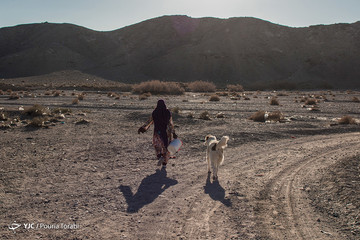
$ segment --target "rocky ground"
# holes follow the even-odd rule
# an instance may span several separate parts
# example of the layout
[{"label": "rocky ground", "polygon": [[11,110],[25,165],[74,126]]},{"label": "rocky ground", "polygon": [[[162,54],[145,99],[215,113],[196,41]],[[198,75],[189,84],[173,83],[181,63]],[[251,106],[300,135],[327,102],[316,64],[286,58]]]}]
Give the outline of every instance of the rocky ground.
[{"label": "rocky ground", "polygon": [[[359,201],[360,149],[359,103],[354,100],[360,93],[355,91],[279,92],[247,92],[236,95],[220,94],[220,101],[209,101],[210,96],[202,93],[187,93],[181,96],[151,96],[144,100],[130,93],[109,94],[105,92],[53,91],[39,90],[28,92],[17,92],[18,97],[8,100],[11,93],[4,91],[0,98],[0,129],[0,239],[360,239]],[[175,159],[171,159],[166,170],[156,166],[157,161],[151,144],[152,128],[145,134],[138,135],[137,130],[149,117],[159,98],[164,99],[173,113],[177,134],[184,144]],[[219,169],[219,181],[213,181],[206,171],[204,137],[208,134],[230,137],[224,163]],[[282,113],[280,121],[255,122],[248,118],[259,110]],[[34,123],[35,113],[28,111],[35,104],[46,107],[41,110],[47,116],[41,116]],[[338,124],[338,120],[347,114],[357,120],[351,124]],[[317,99],[316,105],[305,105],[303,98]],[[272,96],[276,97],[280,105],[269,105]],[[207,110],[210,120],[199,119]],[[73,104],[78,95],[82,95],[82,99]]]}]

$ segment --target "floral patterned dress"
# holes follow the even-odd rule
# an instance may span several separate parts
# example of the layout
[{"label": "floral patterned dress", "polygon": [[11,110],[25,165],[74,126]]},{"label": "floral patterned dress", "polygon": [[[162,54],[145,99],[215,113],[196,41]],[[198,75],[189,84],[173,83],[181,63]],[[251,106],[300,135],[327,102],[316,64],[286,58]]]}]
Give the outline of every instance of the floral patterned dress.
[{"label": "floral patterned dress", "polygon": [[[161,156],[164,157],[163,165],[166,165],[170,157],[170,153],[168,152],[167,147],[161,138],[159,134],[155,131],[154,130],[153,138],[152,142],[154,147],[157,158],[159,159]],[[170,120],[168,125],[167,126],[167,134],[169,144],[172,141],[174,132],[174,127],[172,117],[170,117]],[[143,126],[146,131],[154,122],[152,118],[152,116],[151,115],[149,119]]]}]

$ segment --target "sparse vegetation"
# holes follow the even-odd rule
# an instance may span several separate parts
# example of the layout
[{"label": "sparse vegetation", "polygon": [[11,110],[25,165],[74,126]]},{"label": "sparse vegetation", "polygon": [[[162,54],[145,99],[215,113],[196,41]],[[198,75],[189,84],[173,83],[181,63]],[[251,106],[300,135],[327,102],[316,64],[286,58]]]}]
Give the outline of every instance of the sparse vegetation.
[{"label": "sparse vegetation", "polygon": [[77,98],[76,98],[72,100],[72,104],[74,105],[79,103],[79,99]]},{"label": "sparse vegetation", "polygon": [[316,105],[317,103],[316,99],[312,98],[310,98],[306,100],[305,103],[307,105]]},{"label": "sparse vegetation", "polygon": [[149,98],[150,96],[151,98],[151,93],[149,92],[145,93],[144,93],[140,95],[139,96],[139,100],[145,100]]},{"label": "sparse vegetation", "polygon": [[209,112],[207,111],[205,111],[201,113],[199,117],[200,119],[205,120],[211,120],[210,115],[209,117]]},{"label": "sparse vegetation", "polygon": [[34,117],[45,116],[50,114],[50,112],[49,108],[46,107],[38,104],[36,104],[31,107],[27,109],[24,110],[24,114],[28,116]]},{"label": "sparse vegetation", "polygon": [[219,96],[215,94],[216,95],[212,95],[209,100],[210,101],[220,101],[220,97]]},{"label": "sparse vegetation", "polygon": [[188,84],[188,87],[191,91],[196,92],[215,92],[216,90],[216,85],[210,82],[203,81],[199,80],[200,81],[195,81]]},{"label": "sparse vegetation", "polygon": [[77,96],[78,100],[81,100],[79,101],[84,100],[85,96],[85,95],[86,94],[82,93]]},{"label": "sparse vegetation", "polygon": [[265,113],[267,112],[261,110],[255,113],[251,116],[250,117],[249,119],[254,121],[257,122],[264,122],[266,121],[265,117]]},{"label": "sparse vegetation", "polygon": [[283,120],[284,118],[283,114],[279,111],[273,111],[275,112],[270,112],[268,115],[267,120],[272,121],[274,121],[279,122]]},{"label": "sparse vegetation", "polygon": [[277,98],[276,97],[272,97],[270,100],[270,105],[279,105],[279,102]]},{"label": "sparse vegetation", "polygon": [[228,91],[235,92],[243,92],[244,90],[243,86],[241,84],[231,85],[232,84],[228,85],[227,86]]},{"label": "sparse vegetation", "polygon": [[44,122],[47,121],[47,118],[43,117],[35,117],[30,121],[29,126],[34,127],[42,127],[44,126]]},{"label": "sparse vegetation", "polygon": [[352,99],[352,102],[360,102],[359,98],[358,98],[354,96]]},{"label": "sparse vegetation", "polygon": [[52,113],[57,114],[68,114],[72,113],[72,110],[68,108],[55,108],[57,109],[53,109],[52,112]]},{"label": "sparse vegetation", "polygon": [[53,96],[55,97],[59,97],[61,94],[61,92],[59,91],[53,91]]},{"label": "sparse vegetation", "polygon": [[137,84],[133,87],[133,92],[135,93],[142,94],[148,92],[155,95],[161,94],[172,95],[182,95],[185,91],[178,83],[170,82],[162,82],[158,80],[154,80],[150,81],[144,82]]},{"label": "sparse vegetation", "polygon": [[12,92],[9,97],[9,100],[16,100],[20,98],[21,97],[17,94],[19,93],[13,92]]},{"label": "sparse vegetation", "polygon": [[347,115],[345,116],[344,116],[338,120],[338,123],[341,124],[356,124],[356,120],[352,117]]}]

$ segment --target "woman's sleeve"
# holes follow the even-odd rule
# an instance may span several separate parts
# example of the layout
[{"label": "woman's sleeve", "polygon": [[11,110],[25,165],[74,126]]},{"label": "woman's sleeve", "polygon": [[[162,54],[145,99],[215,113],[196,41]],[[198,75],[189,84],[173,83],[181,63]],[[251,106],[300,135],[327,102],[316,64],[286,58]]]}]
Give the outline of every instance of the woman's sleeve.
[{"label": "woman's sleeve", "polygon": [[152,123],[153,125],[153,120],[152,116],[150,116],[146,123],[142,126],[145,130],[149,130],[148,129],[151,125]]}]

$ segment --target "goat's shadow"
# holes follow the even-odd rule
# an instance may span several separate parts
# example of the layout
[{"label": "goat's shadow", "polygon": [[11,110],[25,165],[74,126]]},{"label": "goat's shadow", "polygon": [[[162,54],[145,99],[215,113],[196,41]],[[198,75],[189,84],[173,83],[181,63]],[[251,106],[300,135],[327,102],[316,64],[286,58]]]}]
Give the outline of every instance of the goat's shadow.
[{"label": "goat's shadow", "polygon": [[206,184],[204,187],[204,192],[210,196],[213,200],[218,201],[219,201],[225,205],[225,206],[230,207],[232,204],[230,199],[225,198],[225,190],[220,184],[218,180],[214,180],[212,183],[210,180],[210,174],[209,172],[206,180]]},{"label": "goat's shadow", "polygon": [[165,168],[161,169],[162,170],[157,169],[155,173],[144,178],[141,183],[136,193],[134,194],[129,186],[124,186],[122,185],[119,187],[125,198],[128,205],[127,212],[132,213],[137,212],[143,207],[148,204],[152,203],[158,196],[168,188],[178,183],[178,181],[167,177],[167,173]]}]

